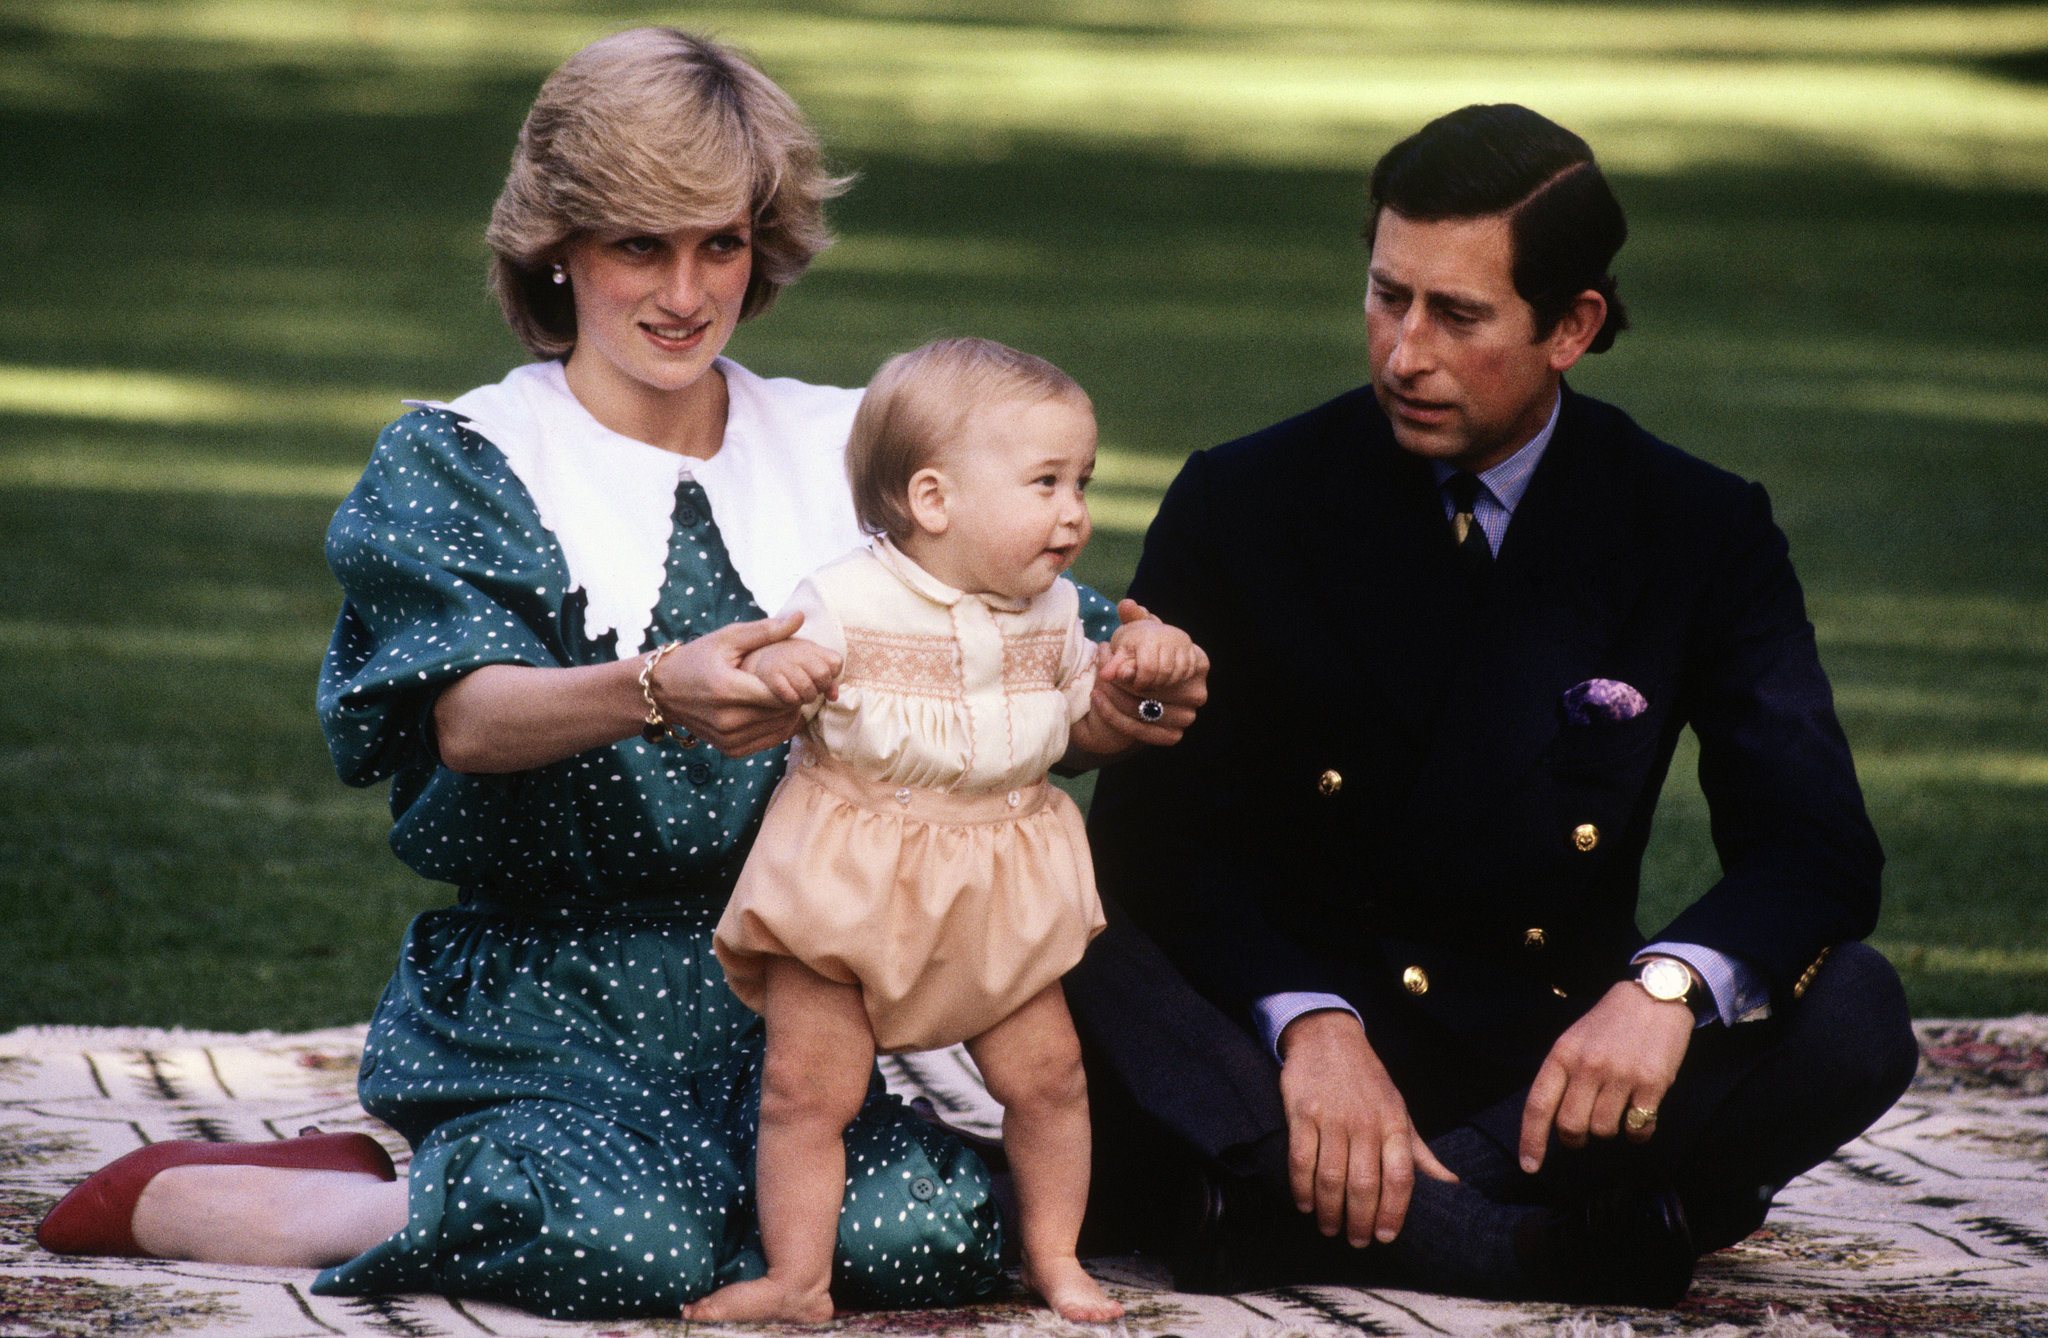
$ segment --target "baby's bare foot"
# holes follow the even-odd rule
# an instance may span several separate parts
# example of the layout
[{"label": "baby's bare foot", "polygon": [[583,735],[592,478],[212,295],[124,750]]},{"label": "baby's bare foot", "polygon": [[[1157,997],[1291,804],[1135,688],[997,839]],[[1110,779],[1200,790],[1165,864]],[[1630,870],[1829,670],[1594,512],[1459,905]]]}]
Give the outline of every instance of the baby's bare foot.
[{"label": "baby's bare foot", "polygon": [[1072,1256],[1046,1261],[1026,1260],[1020,1269],[1020,1276],[1025,1286],[1037,1294],[1061,1317],[1071,1322],[1101,1323],[1123,1317],[1124,1309],[1120,1303],[1108,1297]]},{"label": "baby's bare foot", "polygon": [[820,1323],[831,1320],[835,1312],[832,1298],[824,1287],[794,1287],[771,1275],[730,1284],[696,1302],[685,1305],[681,1312],[683,1319],[700,1322],[752,1322],[775,1321],[802,1323]]}]

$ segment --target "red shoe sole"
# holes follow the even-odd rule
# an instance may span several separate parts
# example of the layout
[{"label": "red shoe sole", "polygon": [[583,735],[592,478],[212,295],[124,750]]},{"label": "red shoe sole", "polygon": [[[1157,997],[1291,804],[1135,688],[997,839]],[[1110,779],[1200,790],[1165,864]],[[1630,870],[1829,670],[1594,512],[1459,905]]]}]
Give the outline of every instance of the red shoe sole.
[{"label": "red shoe sole", "polygon": [[269,1143],[172,1140],[148,1145],[117,1159],[72,1189],[43,1220],[37,1230],[37,1242],[48,1251],[61,1254],[133,1257],[146,1254],[133,1239],[132,1222],[135,1204],[150,1181],[164,1170],[187,1165],[240,1165],[368,1173],[388,1182],[396,1179],[395,1167],[381,1145],[364,1133],[310,1134]]}]

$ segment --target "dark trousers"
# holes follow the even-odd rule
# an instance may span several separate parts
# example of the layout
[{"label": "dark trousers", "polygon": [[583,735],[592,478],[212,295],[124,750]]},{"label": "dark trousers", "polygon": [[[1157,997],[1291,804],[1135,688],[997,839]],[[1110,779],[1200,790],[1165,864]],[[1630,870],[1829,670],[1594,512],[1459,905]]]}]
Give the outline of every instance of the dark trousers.
[{"label": "dark trousers", "polygon": [[[1762,1223],[1774,1192],[1869,1127],[1905,1091],[1919,1058],[1902,987],[1889,962],[1865,945],[1850,942],[1834,950],[1801,997],[1769,1019],[1730,1028],[1714,1023],[1696,1032],[1677,1080],[1661,1104],[1657,1133],[1646,1144],[1597,1139],[1577,1151],[1553,1141],[1539,1176],[1523,1176],[1514,1162],[1527,1087],[1466,1115],[1455,1131],[1423,1129],[1433,1144],[1459,1148],[1469,1164],[1451,1168],[1500,1205],[1565,1207],[1625,1183],[1677,1190],[1702,1253],[1739,1241]],[[1067,999],[1083,1041],[1096,1131],[1095,1183],[1085,1244],[1101,1249],[1161,1247],[1179,1186],[1197,1166],[1263,1208],[1261,1230],[1294,1233],[1311,1273],[1342,1270],[1345,1251],[1322,1240],[1310,1220],[1293,1211],[1286,1170],[1286,1127],[1275,1060],[1259,1039],[1196,992],[1145,934],[1112,906],[1109,927],[1066,981]],[[1473,1129],[1499,1154],[1472,1165]],[[1431,1251],[1456,1251],[1456,1239],[1426,1243]],[[1442,1214],[1416,1214],[1415,1224],[1448,1221]]]}]

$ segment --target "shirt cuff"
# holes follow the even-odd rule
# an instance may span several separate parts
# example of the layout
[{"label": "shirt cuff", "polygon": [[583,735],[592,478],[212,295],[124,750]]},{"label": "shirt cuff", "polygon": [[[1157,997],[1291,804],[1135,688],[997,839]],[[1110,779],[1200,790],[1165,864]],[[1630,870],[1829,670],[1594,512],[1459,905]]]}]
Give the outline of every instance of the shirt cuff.
[{"label": "shirt cuff", "polygon": [[1738,959],[1710,948],[1688,943],[1658,942],[1641,949],[1631,961],[1636,964],[1648,956],[1669,956],[1685,962],[1698,972],[1715,1004],[1715,1013],[1723,1024],[1729,1026],[1770,1016],[1769,991],[1756,972]]},{"label": "shirt cuff", "polygon": [[1297,1018],[1310,1012],[1335,1009],[1346,1012],[1355,1018],[1359,1017],[1357,1011],[1342,997],[1332,994],[1302,991],[1277,993],[1254,1000],[1252,1010],[1261,1038],[1269,1051],[1279,1061],[1278,1040],[1288,1024]]}]

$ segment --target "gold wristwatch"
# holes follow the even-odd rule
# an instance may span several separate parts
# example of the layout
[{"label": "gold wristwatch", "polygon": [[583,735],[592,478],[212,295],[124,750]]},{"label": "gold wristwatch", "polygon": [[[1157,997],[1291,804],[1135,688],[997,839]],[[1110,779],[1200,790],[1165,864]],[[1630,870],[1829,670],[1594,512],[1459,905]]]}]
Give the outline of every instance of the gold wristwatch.
[{"label": "gold wristwatch", "polygon": [[1663,956],[1651,956],[1639,965],[1636,981],[1652,998],[1660,1001],[1685,1003],[1697,1019],[1712,1006],[1711,994],[1696,982],[1691,968],[1679,959]]}]

